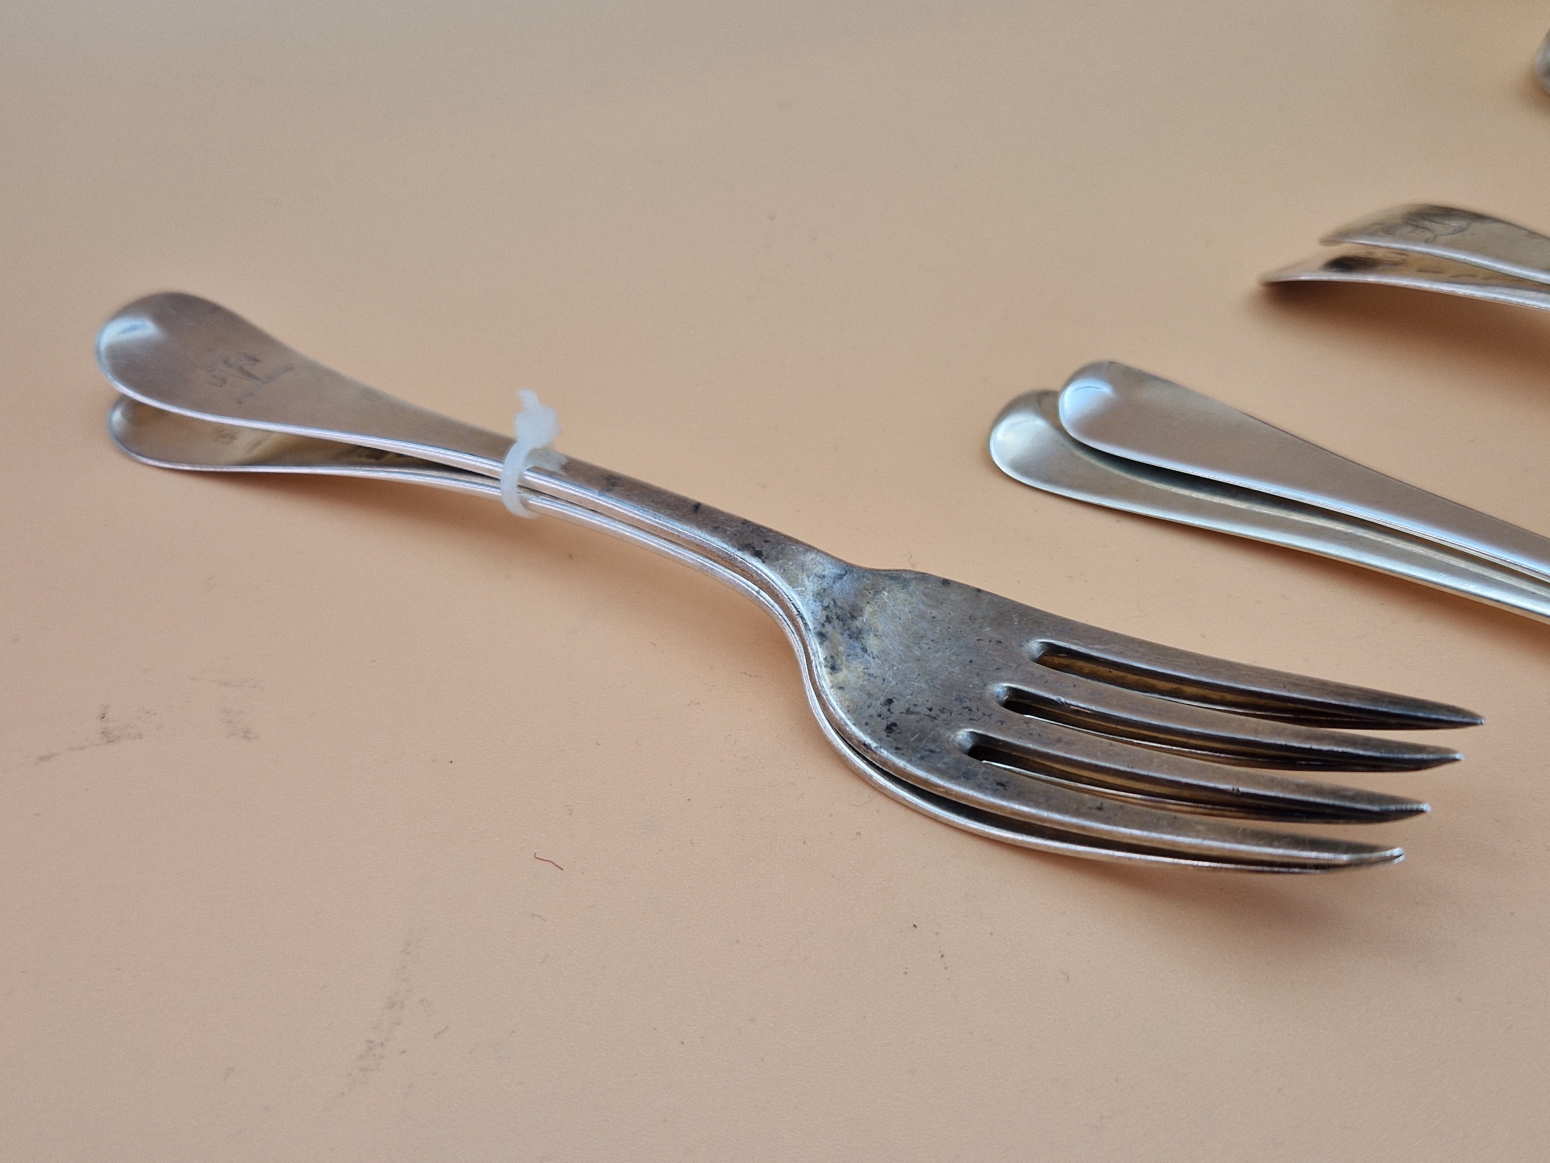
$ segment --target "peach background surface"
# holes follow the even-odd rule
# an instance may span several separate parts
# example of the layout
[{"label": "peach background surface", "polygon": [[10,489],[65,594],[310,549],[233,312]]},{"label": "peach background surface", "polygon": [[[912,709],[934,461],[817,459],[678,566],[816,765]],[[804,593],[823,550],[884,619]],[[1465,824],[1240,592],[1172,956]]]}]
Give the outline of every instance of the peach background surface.
[{"label": "peach background surface", "polygon": [[[1322,231],[1381,206],[1420,200],[1464,205],[1550,231],[1550,102],[1528,75],[1550,9],[1518,0],[1155,0],[410,3],[13,0],[0,11],[0,233],[4,239],[0,550],[0,1155],[25,1161],[964,1160],[1530,1160],[1550,1155],[1546,960],[1550,953],[1550,627],[1347,566],[1046,497],[1002,478],[983,453],[989,421],[1008,398],[1104,357],[1160,372],[1403,478],[1535,529],[1550,532],[1550,317],[1383,288],[1265,294],[1255,276],[1307,254]],[[1139,869],[1025,853],[950,830],[868,791],[813,727],[784,638],[754,605],[675,564],[555,521],[519,523],[480,499],[360,481],[223,479],[148,470],[110,448],[92,336],[118,305],[159,288],[212,297],[333,368],[451,415],[503,429],[522,386],[560,409],[564,450],[760,520],[860,563],[927,569],[1108,628],[1233,658],[1456,702],[1486,714],[1487,727],[1430,738],[1466,748],[1464,765],[1363,781],[1430,799],[1433,815],[1379,829],[1410,852],[1403,865],[1337,877],[1282,878]]]}]

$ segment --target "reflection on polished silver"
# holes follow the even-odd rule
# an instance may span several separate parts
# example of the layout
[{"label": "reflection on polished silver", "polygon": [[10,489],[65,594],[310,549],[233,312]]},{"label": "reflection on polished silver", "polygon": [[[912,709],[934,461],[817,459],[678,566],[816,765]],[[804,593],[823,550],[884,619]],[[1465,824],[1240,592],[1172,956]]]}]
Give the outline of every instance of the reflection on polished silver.
[{"label": "reflection on polished silver", "polygon": [[1378,284],[1433,291],[1541,309],[1550,309],[1550,238],[1506,221],[1463,209],[1436,205],[1412,204],[1381,211],[1348,224],[1322,237],[1321,243],[1335,248],[1261,277],[1265,284],[1313,281]]},{"label": "reflection on polished silver", "polygon": [[[1333,823],[1391,821],[1426,809],[1416,800],[1296,779],[1273,771],[1413,771],[1458,759],[1454,750],[1329,730],[1457,727],[1478,723],[1480,717],[1455,707],[1236,664],[1106,632],[931,575],[858,568],[762,526],[579,460],[559,456],[522,473],[523,498],[533,509],[593,526],[662,552],[730,583],[768,608],[793,639],[813,710],[827,736],[871,784],[944,822],[1025,847],[1098,858],[1276,872],[1307,872],[1392,862],[1400,849],[1271,831],[1215,817]],[[130,304],[106,325],[98,342],[101,365],[117,388],[152,408],[120,403],[113,412],[113,433],[126,453],[162,466],[223,471],[322,472],[410,481],[493,493],[508,439],[425,411],[330,372],[218,306],[191,296],[164,293]]]},{"label": "reflection on polished silver", "polygon": [[1013,399],[997,418],[990,435],[990,454],[997,465],[1013,478],[1040,489],[1095,504],[1267,542],[1355,564],[1456,593],[1518,613],[1550,621],[1550,585],[1417,537],[1283,497],[1102,452],[1075,439],[1061,424],[1058,391],[1034,391]]},{"label": "reflection on polished silver", "polygon": [[[1550,539],[1389,477],[1178,384],[1122,364],[1104,361],[1079,370],[1060,393],[1058,408],[1061,426],[1076,440],[1112,456],[1277,497],[1399,533],[1461,556],[1471,557],[1498,575],[1493,589],[1472,589],[1468,583],[1461,592],[1542,617],[1545,591],[1550,588]],[[1515,579],[1515,589],[1501,588]]]}]

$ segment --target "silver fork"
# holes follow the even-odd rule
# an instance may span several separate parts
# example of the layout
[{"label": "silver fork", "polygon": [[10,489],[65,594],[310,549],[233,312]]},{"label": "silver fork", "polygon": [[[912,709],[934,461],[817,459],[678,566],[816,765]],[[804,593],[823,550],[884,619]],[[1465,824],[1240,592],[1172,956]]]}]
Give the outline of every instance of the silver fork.
[{"label": "silver fork", "polygon": [[[519,487],[530,507],[598,527],[670,554],[758,596],[791,634],[820,725],[847,756],[907,793],[900,797],[944,821],[1026,847],[1099,858],[1280,872],[1311,871],[1393,862],[1401,849],[1270,831],[1212,816],[1332,823],[1390,820],[1427,810],[1414,800],[1304,781],[1266,769],[1410,771],[1456,760],[1454,750],[1329,730],[1457,727],[1479,723],[1479,716],[1455,707],[1238,664],[1116,635],[928,574],[859,568],[765,527],[608,470],[555,454],[523,471]],[[120,391],[154,406],[233,429],[233,446],[249,428],[367,448],[496,480],[510,443],[505,437],[427,412],[331,372],[211,302],[163,293],[130,304],[104,327],[99,343],[101,366]],[[142,457],[176,467],[274,470],[286,457],[271,450],[214,464]],[[345,450],[334,459],[337,472],[360,457]]]}]

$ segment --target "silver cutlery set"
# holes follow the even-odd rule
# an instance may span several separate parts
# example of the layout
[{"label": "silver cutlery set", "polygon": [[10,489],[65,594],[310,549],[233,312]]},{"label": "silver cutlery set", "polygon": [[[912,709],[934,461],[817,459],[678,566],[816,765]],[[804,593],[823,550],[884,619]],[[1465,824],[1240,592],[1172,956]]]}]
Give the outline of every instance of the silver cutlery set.
[{"label": "silver cutlery set", "polygon": [[[512,439],[407,404],[323,367],[212,302],[168,292],[135,301],[109,320],[99,336],[99,363],[121,396],[110,411],[110,435],[128,456],[159,467],[199,471],[341,475],[407,482],[519,501],[522,510],[577,522],[657,551],[724,582],[759,602],[790,637],[816,723],[843,758],[874,788],[944,823],[1016,846],[1101,859],[1268,872],[1312,872],[1396,862],[1401,848],[1281,831],[1273,825],[1385,822],[1428,810],[1415,799],[1323,783],[1325,773],[1415,771],[1460,759],[1456,750],[1356,732],[1456,728],[1482,721],[1458,707],[1239,664],[1114,634],[926,573],[860,568],[771,529],[542,446],[512,454]],[[1318,553],[1550,621],[1550,540],[1387,477],[1179,385],[1119,363],[1091,363],[1059,391],[1020,395],[996,419],[989,442],[993,461],[1016,480],[1063,496]],[[1324,239],[1339,249],[1267,277],[1267,281],[1361,281],[1422,288],[1550,309],[1550,238],[1466,211],[1416,205],[1367,218]]]},{"label": "silver cutlery set", "polygon": [[[991,458],[1009,475],[1036,488],[1104,506],[1308,551],[1439,588],[1543,621],[1550,620],[1550,539],[1377,472],[1188,388],[1123,364],[1101,361],[1078,370],[1060,392],[1033,391],[1011,401],[994,423],[990,441]],[[1314,282],[1363,283],[1432,291],[1550,311],[1550,238],[1503,220],[1452,207],[1412,204],[1375,213],[1331,232],[1320,241],[1332,249],[1262,277],[1266,285]]]}]

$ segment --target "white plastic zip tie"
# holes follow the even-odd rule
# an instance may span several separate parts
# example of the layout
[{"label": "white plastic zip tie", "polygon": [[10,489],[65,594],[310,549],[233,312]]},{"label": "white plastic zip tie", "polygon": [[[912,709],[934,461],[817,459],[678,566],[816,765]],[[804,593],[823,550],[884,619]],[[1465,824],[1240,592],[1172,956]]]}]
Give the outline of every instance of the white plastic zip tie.
[{"label": "white plastic zip tie", "polygon": [[516,439],[504,460],[501,479],[501,496],[508,510],[518,516],[530,519],[539,515],[523,505],[518,487],[522,473],[534,460],[536,455],[550,448],[561,432],[555,409],[541,404],[536,392],[521,389],[518,394],[523,407],[515,417],[514,426]]}]

